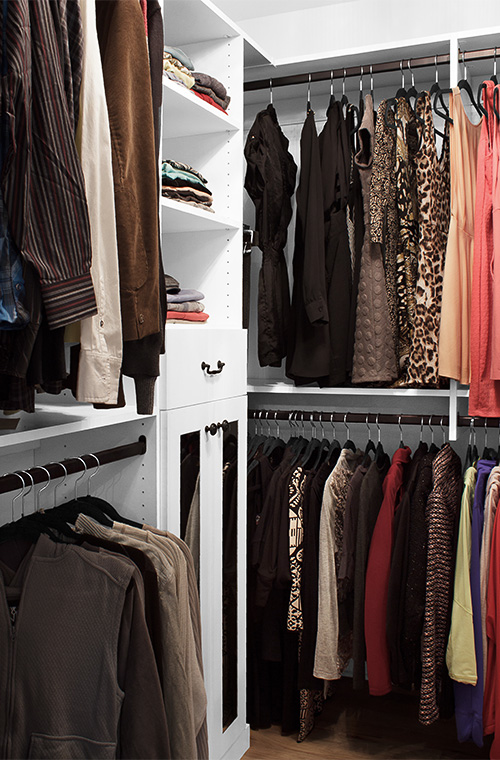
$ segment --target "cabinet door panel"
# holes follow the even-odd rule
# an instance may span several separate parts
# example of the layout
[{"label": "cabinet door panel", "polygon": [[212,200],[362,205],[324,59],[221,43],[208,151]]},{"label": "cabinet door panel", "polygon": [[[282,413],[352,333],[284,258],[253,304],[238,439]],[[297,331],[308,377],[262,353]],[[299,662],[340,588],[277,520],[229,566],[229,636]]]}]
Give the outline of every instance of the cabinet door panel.
[{"label": "cabinet door panel", "polygon": [[[162,449],[166,453],[161,473],[162,485],[161,527],[180,535],[182,524],[182,446],[188,438],[199,443],[199,581],[202,624],[202,640],[206,690],[208,698],[207,716],[210,751],[210,757],[221,758],[241,736],[245,728],[245,656],[246,526],[246,396],[161,412]],[[230,459],[234,465],[224,466]]]}]

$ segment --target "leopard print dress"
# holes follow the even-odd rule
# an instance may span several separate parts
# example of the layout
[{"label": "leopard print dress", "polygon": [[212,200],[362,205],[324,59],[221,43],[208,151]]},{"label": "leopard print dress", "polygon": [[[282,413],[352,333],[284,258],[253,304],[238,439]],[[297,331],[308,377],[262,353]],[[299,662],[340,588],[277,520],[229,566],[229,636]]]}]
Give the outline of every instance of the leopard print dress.
[{"label": "leopard print dress", "polygon": [[417,103],[418,113],[424,120],[421,147],[415,157],[418,194],[419,220],[418,279],[417,283],[415,316],[407,376],[409,385],[424,385],[430,387],[440,387],[443,381],[438,374],[438,346],[444,265],[450,216],[450,149],[447,123],[440,159],[437,154],[430,94],[426,93]]},{"label": "leopard print dress", "polygon": [[414,158],[418,144],[418,137],[415,118],[410,106],[405,98],[398,98],[397,105],[396,130],[396,192],[398,216],[398,240],[396,266],[398,337],[397,354],[401,371],[404,377],[409,358],[414,325],[416,301],[415,296],[417,277],[418,233],[417,188]]}]

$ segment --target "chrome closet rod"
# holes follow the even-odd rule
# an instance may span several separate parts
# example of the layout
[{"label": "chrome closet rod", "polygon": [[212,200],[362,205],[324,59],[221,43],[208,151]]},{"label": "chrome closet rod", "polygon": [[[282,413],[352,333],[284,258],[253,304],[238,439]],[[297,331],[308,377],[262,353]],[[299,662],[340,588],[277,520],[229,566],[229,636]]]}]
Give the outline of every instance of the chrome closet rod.
[{"label": "chrome closet rod", "polygon": [[[272,88],[300,84],[307,84],[311,78],[310,82],[321,81],[330,81],[332,77],[336,79],[358,76],[369,73],[370,65],[364,64],[355,66],[304,73],[280,77],[272,77]],[[450,64],[450,54],[441,55],[399,59],[395,61],[371,64],[371,74],[401,71],[401,63],[406,64],[410,63],[412,69],[417,68],[430,67],[436,64]],[[497,49],[493,48],[471,51],[464,51],[463,56],[466,62],[494,58],[496,50],[500,49],[500,44]],[[244,92],[270,88],[270,78],[244,82]],[[459,60],[462,61],[462,51],[459,51]]]},{"label": "chrome closet rod", "polygon": [[[248,419],[273,422],[275,420],[280,420],[324,422],[343,422],[368,424],[421,425],[423,420],[425,424],[438,426],[442,424],[448,426],[449,420],[448,415],[430,414],[404,414],[348,412],[323,412],[308,410],[302,410],[248,409]],[[458,426],[464,427],[472,424],[476,427],[493,427],[498,428],[500,424],[500,418],[493,418],[473,417],[465,415],[458,415],[457,420]]]},{"label": "chrome closet rod", "polygon": [[[30,479],[26,481],[26,485],[31,484],[31,478],[34,484],[46,482],[52,479],[56,480],[64,475],[63,469],[68,474],[72,474],[96,467],[98,461],[100,466],[132,457],[145,454],[147,448],[145,436],[140,436],[138,441],[120,446],[99,451],[92,454],[84,454],[78,458],[63,459],[63,467],[57,462],[52,462],[42,466],[21,470],[20,473],[29,473]],[[0,477],[0,494],[20,489],[20,477],[13,473],[7,473]]]}]

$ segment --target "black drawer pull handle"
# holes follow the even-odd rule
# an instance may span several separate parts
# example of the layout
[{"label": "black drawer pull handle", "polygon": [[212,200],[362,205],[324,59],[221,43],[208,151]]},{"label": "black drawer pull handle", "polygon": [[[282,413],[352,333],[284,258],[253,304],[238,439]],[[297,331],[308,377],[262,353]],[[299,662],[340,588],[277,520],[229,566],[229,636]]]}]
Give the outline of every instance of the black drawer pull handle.
[{"label": "black drawer pull handle", "polygon": [[214,370],[210,370],[210,364],[207,363],[203,361],[201,364],[201,367],[202,371],[207,371],[205,372],[209,375],[213,375],[220,374],[222,371],[225,365],[225,363],[220,360],[217,363],[217,365],[218,369]]}]

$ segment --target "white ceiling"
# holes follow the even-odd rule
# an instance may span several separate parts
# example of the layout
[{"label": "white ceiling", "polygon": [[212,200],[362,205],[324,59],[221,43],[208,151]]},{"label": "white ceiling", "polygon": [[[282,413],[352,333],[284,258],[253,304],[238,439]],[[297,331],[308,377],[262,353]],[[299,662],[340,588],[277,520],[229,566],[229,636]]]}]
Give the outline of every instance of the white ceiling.
[{"label": "white ceiling", "polygon": [[233,20],[237,22],[248,19],[269,16],[281,13],[286,13],[305,10],[316,7],[322,7],[347,2],[352,2],[355,0],[213,0],[214,4],[216,5]]}]

